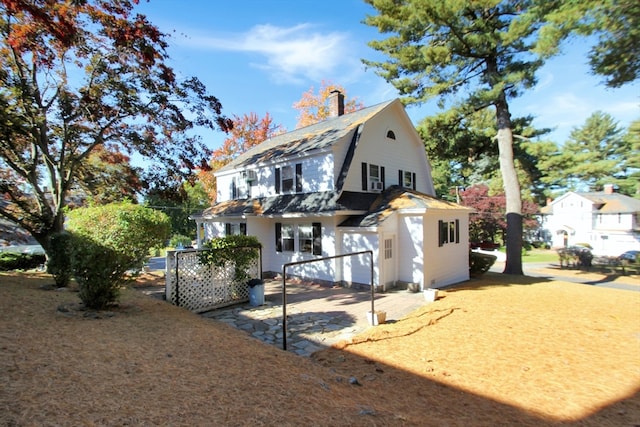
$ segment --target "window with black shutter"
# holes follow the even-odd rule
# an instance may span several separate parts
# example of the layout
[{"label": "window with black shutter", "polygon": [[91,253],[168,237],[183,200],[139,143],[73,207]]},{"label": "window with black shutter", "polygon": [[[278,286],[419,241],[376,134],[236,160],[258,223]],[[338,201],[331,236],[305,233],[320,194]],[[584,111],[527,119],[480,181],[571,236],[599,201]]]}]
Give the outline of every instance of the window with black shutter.
[{"label": "window with black shutter", "polygon": [[282,242],[281,238],[282,234],[282,224],[280,223],[275,223],[275,237],[276,251],[278,252],[282,252]]},{"label": "window with black shutter", "polygon": [[314,223],[312,224],[313,232],[313,255],[322,255],[322,242],[321,227],[321,223]]},{"label": "window with black shutter", "polygon": [[302,165],[303,164],[299,163],[295,165],[295,181],[296,179],[295,185],[295,189],[296,193],[301,193],[302,191]]}]

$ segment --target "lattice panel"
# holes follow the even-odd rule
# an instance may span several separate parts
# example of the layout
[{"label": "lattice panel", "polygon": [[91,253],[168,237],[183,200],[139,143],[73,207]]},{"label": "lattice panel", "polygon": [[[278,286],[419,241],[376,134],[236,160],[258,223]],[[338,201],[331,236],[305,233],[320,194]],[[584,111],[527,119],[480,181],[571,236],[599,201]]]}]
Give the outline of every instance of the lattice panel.
[{"label": "lattice panel", "polygon": [[[202,265],[198,259],[198,250],[187,250],[185,251],[172,251],[167,253],[166,296],[167,301],[195,312],[201,312],[238,303],[247,302],[249,298],[249,289],[247,284],[234,282],[234,264],[230,263],[224,267],[216,267],[212,265]],[[249,276],[253,278],[260,278],[260,259],[256,259],[252,264],[248,272]]]}]

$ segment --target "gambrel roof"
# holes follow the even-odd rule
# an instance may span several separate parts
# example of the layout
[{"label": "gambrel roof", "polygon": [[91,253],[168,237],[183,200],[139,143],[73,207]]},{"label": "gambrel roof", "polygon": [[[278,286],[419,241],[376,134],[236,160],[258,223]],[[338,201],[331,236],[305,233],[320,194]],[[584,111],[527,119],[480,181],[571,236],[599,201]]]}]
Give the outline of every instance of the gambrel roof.
[{"label": "gambrel roof", "polygon": [[263,142],[244,153],[220,169],[216,173],[245,168],[251,165],[279,161],[290,157],[331,148],[335,143],[353,131],[360,125],[397,100],[391,100],[361,110],[325,120],[321,122],[273,137]]}]

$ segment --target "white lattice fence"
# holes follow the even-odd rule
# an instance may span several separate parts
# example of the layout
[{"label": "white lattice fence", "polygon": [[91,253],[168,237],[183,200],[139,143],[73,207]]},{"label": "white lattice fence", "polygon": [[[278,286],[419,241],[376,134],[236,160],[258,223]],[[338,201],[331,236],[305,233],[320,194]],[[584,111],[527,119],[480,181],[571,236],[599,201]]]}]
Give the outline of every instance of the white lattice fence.
[{"label": "white lattice fence", "polygon": [[[166,258],[166,300],[174,304],[188,309],[195,312],[201,312],[225,306],[249,301],[249,288],[247,284],[234,281],[234,263],[222,267],[200,264],[198,256],[199,250],[184,250],[182,251],[168,251]],[[252,278],[259,278],[261,274],[261,261],[259,257],[252,263],[247,273]]]}]

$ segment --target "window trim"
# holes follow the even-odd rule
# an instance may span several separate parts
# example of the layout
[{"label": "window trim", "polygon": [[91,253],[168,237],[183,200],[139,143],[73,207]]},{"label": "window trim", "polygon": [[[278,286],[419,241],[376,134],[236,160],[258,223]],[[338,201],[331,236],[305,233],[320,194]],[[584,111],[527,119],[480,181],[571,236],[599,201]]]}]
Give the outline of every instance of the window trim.
[{"label": "window trim", "polygon": [[441,247],[447,244],[460,244],[460,219],[456,219],[452,221],[438,220],[438,246]]},{"label": "window trim", "polygon": [[[322,224],[319,222],[287,223],[275,222],[275,234],[276,252],[296,253],[318,255],[322,255]],[[300,248],[300,227],[311,225],[311,244],[310,251],[302,251]],[[282,231],[284,226],[293,228],[293,250],[283,250],[283,242]]]},{"label": "window trim", "polygon": [[[303,184],[302,163],[297,163],[292,165],[285,165],[275,168],[274,179],[275,177],[275,194],[295,194],[303,192]],[[285,182],[284,171],[291,169],[291,178],[286,178],[287,181],[291,180],[291,184],[287,185],[287,189],[285,191]]]}]

